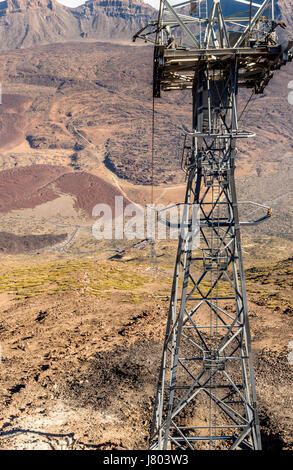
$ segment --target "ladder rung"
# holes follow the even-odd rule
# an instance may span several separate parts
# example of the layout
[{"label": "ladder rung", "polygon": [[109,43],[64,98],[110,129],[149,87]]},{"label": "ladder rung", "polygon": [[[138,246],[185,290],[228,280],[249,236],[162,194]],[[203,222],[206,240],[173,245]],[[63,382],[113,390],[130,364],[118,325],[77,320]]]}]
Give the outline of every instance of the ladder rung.
[{"label": "ladder rung", "polygon": [[[235,296],[231,297],[231,296],[229,297],[207,297],[191,298],[187,299],[189,303],[189,301],[194,301],[211,300],[235,300]],[[183,300],[180,298],[176,300],[178,301],[178,302]]]}]

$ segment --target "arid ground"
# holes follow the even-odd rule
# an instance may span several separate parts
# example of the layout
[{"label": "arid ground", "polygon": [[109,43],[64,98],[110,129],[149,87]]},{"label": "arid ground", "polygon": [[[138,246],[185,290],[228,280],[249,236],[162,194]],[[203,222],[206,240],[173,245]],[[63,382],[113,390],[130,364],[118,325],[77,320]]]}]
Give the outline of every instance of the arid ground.
[{"label": "arid ground", "polygon": [[[2,350],[1,377],[1,424],[0,445],[2,449],[147,449],[148,437],[168,306],[174,246],[159,246],[158,253],[160,263],[157,273],[150,264],[147,252],[131,249],[121,261],[106,261],[105,257],[95,255],[74,257],[67,254],[3,256],[1,268],[1,322],[0,329]],[[247,268],[247,279],[256,380],[264,449],[293,449],[292,410],[292,330],[293,324],[292,259],[261,264]]]},{"label": "arid ground", "polygon": [[[1,344],[0,417],[0,449],[142,449],[147,447],[165,328],[177,242],[159,242],[157,246],[158,272],[150,260],[150,246],[146,244],[136,246],[137,241],[98,241],[92,236],[93,207],[102,201],[114,209],[116,196],[124,196],[124,203],[150,203],[151,159],[151,114],[152,48],[144,46],[73,42],[5,52],[0,55],[0,73],[4,91],[0,119],[0,255],[0,340]],[[293,347],[292,246],[293,144],[291,132],[292,109],[287,100],[292,64],[274,78],[263,95],[256,97],[242,116],[241,127],[258,132],[255,140],[238,148],[237,183],[239,200],[261,202],[272,207],[272,218],[254,229],[246,228],[242,233],[245,261],[258,399],[264,449],[293,449],[292,401]],[[155,169],[155,202],[166,204],[184,200],[184,175],[179,168],[182,146],[182,123],[189,126],[191,95],[165,94],[156,104]],[[241,217],[247,220],[259,216],[254,206],[241,205]],[[242,95],[238,107],[244,108],[248,95]]]}]

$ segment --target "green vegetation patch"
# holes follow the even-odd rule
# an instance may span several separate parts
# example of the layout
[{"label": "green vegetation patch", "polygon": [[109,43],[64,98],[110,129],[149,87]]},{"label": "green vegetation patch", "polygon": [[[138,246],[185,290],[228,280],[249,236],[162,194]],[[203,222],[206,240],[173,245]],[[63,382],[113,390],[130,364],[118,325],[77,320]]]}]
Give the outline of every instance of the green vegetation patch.
[{"label": "green vegetation patch", "polygon": [[2,266],[0,270],[0,293],[6,292],[14,294],[18,300],[19,299],[34,297],[45,293],[54,294],[60,292],[75,290],[85,292],[90,294],[108,297],[112,292],[119,291],[132,291],[144,285],[148,279],[144,276],[140,275],[135,272],[125,272],[125,267],[120,265],[118,267],[104,264],[99,261],[92,259],[71,260],[59,261],[7,268]]}]

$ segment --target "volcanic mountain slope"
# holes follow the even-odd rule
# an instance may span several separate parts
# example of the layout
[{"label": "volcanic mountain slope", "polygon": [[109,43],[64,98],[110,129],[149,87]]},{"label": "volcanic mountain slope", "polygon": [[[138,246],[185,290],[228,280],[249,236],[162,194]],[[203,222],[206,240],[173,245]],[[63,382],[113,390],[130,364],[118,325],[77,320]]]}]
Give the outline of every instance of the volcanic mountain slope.
[{"label": "volcanic mountain slope", "polygon": [[[7,138],[1,134],[0,146],[2,150],[2,168],[39,163],[67,164],[76,169],[96,172],[98,161],[104,161],[110,170],[121,178],[135,183],[150,184],[150,168],[152,68],[152,48],[94,43],[70,43],[51,46],[44,46],[20,52],[3,53],[0,62],[4,95],[3,104],[11,110],[12,96],[16,96],[15,103],[25,95],[30,105],[24,112],[24,119],[19,125],[19,135],[23,135],[23,146],[6,151]],[[263,95],[255,96],[242,114],[239,126],[257,132],[257,137],[247,142],[239,142],[238,175],[252,174],[262,176],[279,170],[283,160],[291,155],[293,142],[288,123],[291,118],[293,109],[288,102],[288,97],[292,66],[291,63],[277,72]],[[191,93],[165,93],[155,103],[155,183],[183,182],[184,178],[180,171],[180,157],[183,143],[181,125],[190,126]],[[249,96],[241,93],[239,107],[240,115]],[[3,118],[3,130],[6,123]]]},{"label": "volcanic mountain slope", "polygon": [[20,95],[11,94],[2,95],[0,127],[0,147],[4,149],[13,148],[17,143],[21,143],[24,137],[24,129],[26,122],[25,115],[25,111],[29,108],[31,101],[28,97]]},{"label": "volcanic mountain slope", "polygon": [[[69,8],[59,4],[57,0],[6,0],[0,2],[0,50],[29,47],[41,43],[49,43],[72,40],[100,39],[105,40],[121,40],[130,41],[133,34],[144,26],[150,18],[158,16],[156,10],[141,0],[89,0],[77,8]],[[292,1],[277,0],[276,5],[276,16],[288,24],[288,31],[292,32]],[[235,13],[235,9],[245,12],[246,6],[234,2],[232,7],[229,1],[222,1],[223,10],[225,14]]]},{"label": "volcanic mountain slope", "polygon": [[[72,168],[96,172],[100,162],[104,161],[117,175],[134,183],[148,184],[150,180],[151,103],[152,85],[152,47],[121,46],[102,43],[68,43],[36,48],[19,52],[4,53],[0,59],[4,95],[3,102],[12,101],[11,95],[30,97],[31,105],[25,114],[25,119],[19,126],[19,133],[24,136],[22,145],[17,144],[13,149],[6,150],[4,136],[0,135],[2,169],[38,163],[64,164]],[[156,131],[162,144],[158,158],[156,178],[158,182],[176,181],[178,177],[179,162],[177,156],[180,152],[182,143],[180,126],[182,121],[189,122],[189,107],[175,102],[179,96],[170,94],[161,100],[157,108]],[[182,99],[189,104],[189,95]],[[184,179],[180,172],[179,180]]]},{"label": "volcanic mountain slope", "polygon": [[41,43],[51,43],[75,39],[80,41],[84,38],[109,39],[118,39],[131,40],[132,34],[143,26],[154,12],[153,8],[139,0],[124,0],[120,1],[102,0],[91,0],[81,7],[74,9],[68,8],[60,4],[55,0],[8,0],[0,2],[0,50],[29,47]]},{"label": "volcanic mountain slope", "polygon": [[[122,195],[127,199],[144,204],[149,202],[151,175],[152,72],[152,48],[147,46],[121,45],[97,42],[75,43],[46,45],[20,51],[3,52],[0,58],[1,81],[3,85],[3,112],[0,116],[0,169],[12,171],[12,180],[18,176],[18,168],[29,167],[28,171],[39,171],[38,179],[47,173],[47,166],[61,167],[62,173],[74,172],[58,188],[58,195],[66,194],[64,203],[71,204],[72,210],[81,209],[89,216],[95,204],[102,202],[104,186],[93,183],[91,174],[109,183],[113,194]],[[292,148],[293,143],[289,123],[292,118],[293,107],[288,103],[288,84],[291,78],[292,63],[277,72],[263,95],[253,97],[248,107],[242,112],[249,96],[241,95],[239,110],[242,115],[239,124],[240,128],[256,132],[256,138],[238,143],[237,174],[240,200],[263,202],[274,207],[271,220],[255,229],[257,239],[263,239],[264,235],[287,238],[291,237],[289,228],[293,221],[291,188],[293,183]],[[155,155],[154,164],[155,202],[167,205],[183,200],[185,174],[179,169],[183,143],[182,124],[190,128],[191,114],[191,93],[162,93],[155,105]],[[28,231],[30,224],[17,223],[6,211],[3,231],[19,234],[40,234],[37,222],[33,231]],[[243,221],[258,217],[254,207],[243,205]],[[6,206],[6,196],[11,190],[4,176],[1,205]],[[31,193],[38,199],[24,206],[28,209],[45,203],[38,192]],[[47,199],[51,211],[61,204],[50,197]],[[51,184],[42,190],[43,194],[57,193]],[[77,185],[83,191],[86,202],[76,192]],[[7,126],[7,116],[15,124],[14,128]],[[20,190],[13,200],[20,200],[24,194]],[[11,210],[22,210],[20,206],[9,206]],[[75,212],[75,225],[81,225]],[[44,233],[48,233],[48,225],[44,226]],[[63,220],[68,213],[63,211]],[[20,119],[14,121],[16,114]]]},{"label": "volcanic mountain slope", "polygon": [[83,5],[72,11],[74,17],[78,20],[81,31],[81,37],[101,39],[113,39],[118,38],[130,41],[133,33],[137,31],[147,24],[152,15],[156,15],[155,10],[149,5],[144,3],[143,0],[89,0]]},{"label": "volcanic mountain slope", "polygon": [[8,0],[0,3],[0,41],[2,50],[24,47],[28,47],[40,42],[54,42],[66,39],[76,38],[80,34],[77,22],[73,20],[73,16],[71,10],[59,4],[53,0],[29,1]]}]

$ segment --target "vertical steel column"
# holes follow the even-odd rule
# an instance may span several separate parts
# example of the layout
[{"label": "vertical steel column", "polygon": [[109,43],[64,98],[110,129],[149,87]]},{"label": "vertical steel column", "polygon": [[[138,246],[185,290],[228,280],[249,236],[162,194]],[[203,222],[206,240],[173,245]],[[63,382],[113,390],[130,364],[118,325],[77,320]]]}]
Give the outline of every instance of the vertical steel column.
[{"label": "vertical steel column", "polygon": [[236,148],[236,139],[238,135],[237,112],[237,63],[232,59],[224,72],[210,71],[208,64],[200,65],[194,77],[193,98],[193,132],[191,136],[191,151],[187,166],[187,186],[182,224],[191,226],[191,207],[195,204],[199,205],[201,241],[199,248],[192,248],[191,244],[180,236],[175,267],[166,333],[164,344],[150,443],[150,449],[234,449],[238,448],[257,449],[261,448],[250,340],[247,303],[241,247],[237,201],[234,175]]}]

